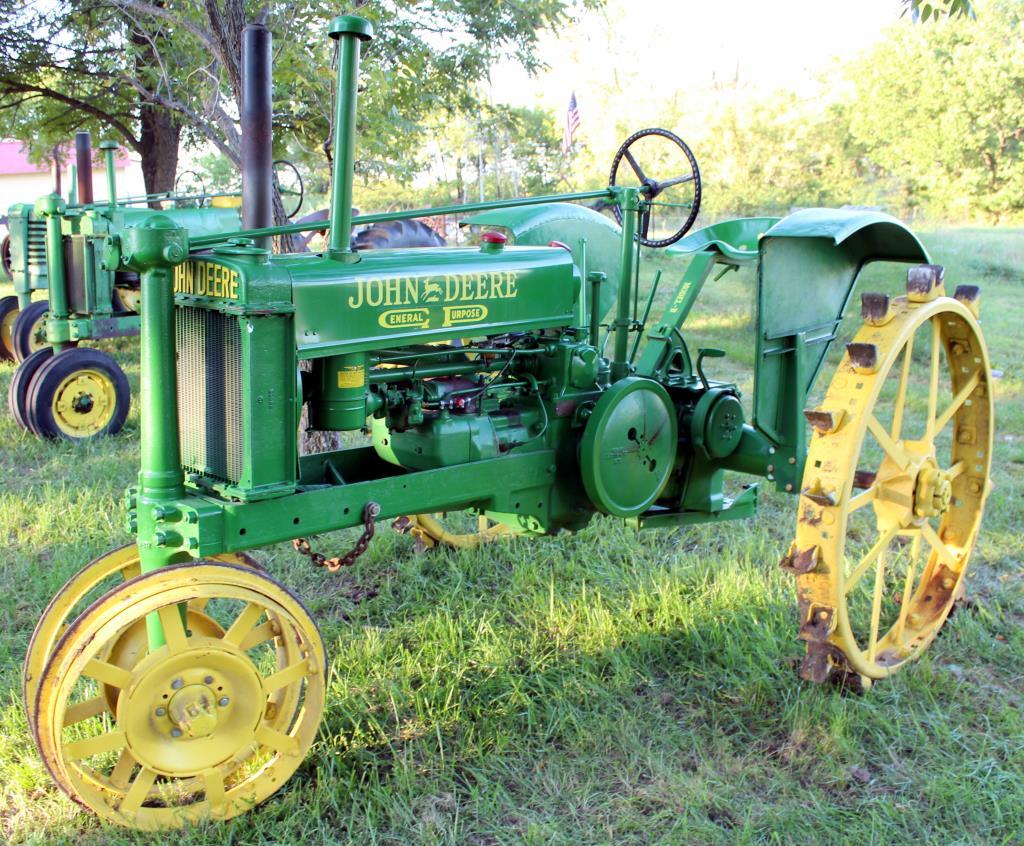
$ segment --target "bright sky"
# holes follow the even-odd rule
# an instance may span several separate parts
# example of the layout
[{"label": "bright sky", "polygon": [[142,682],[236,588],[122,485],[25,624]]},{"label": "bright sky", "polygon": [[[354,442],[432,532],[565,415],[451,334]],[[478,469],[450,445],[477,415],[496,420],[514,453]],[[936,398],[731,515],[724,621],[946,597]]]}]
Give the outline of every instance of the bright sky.
[{"label": "bright sky", "polygon": [[878,38],[882,30],[900,20],[901,0],[713,0],[704,3],[691,0],[609,0],[605,11],[585,13],[578,22],[561,33],[545,35],[539,53],[551,70],[532,80],[520,69],[502,64],[492,76],[492,99],[517,105],[542,105],[563,112],[571,91],[576,90],[581,112],[587,120],[588,88],[614,86],[644,100],[673,97],[681,89],[709,89],[714,81],[730,81],[738,74],[743,84],[802,89],[801,82],[825,67],[835,58],[851,58]]}]

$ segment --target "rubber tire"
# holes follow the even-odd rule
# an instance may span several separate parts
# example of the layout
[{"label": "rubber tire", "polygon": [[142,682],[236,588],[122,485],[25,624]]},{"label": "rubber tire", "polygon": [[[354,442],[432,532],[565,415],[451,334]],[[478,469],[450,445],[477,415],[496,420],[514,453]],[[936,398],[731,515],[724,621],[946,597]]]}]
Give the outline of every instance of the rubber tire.
[{"label": "rubber tire", "polygon": [[[6,319],[11,313],[19,310],[17,297],[12,295],[6,297],[0,298],[0,322]],[[13,342],[10,348],[0,340],[0,361],[15,361],[16,359],[13,347]]]},{"label": "rubber tire", "polygon": [[18,424],[29,431],[33,431],[27,419],[27,404],[28,390],[32,379],[41,366],[47,362],[53,355],[53,347],[46,347],[33,353],[18,365],[9,385],[8,398],[8,405],[12,415]]},{"label": "rubber tire", "polygon": [[48,300],[33,301],[27,308],[21,311],[12,328],[12,341],[14,348],[14,354],[18,361],[25,361],[32,353],[31,344],[32,336],[36,323],[48,312]]},{"label": "rubber tire", "polygon": [[0,243],[0,277],[9,281],[13,281],[12,269],[11,242],[10,236],[8,233]]},{"label": "rubber tire", "polygon": [[[127,417],[130,404],[130,387],[126,376],[115,360],[106,353],[90,348],[71,348],[53,357],[38,370],[29,385],[26,406],[26,416],[31,430],[43,437],[64,439],[77,442],[115,434],[121,430]],[[113,415],[105,428],[87,438],[73,438],[63,431],[54,420],[52,409],[54,394],[61,383],[75,372],[83,369],[101,370],[109,376],[114,386],[115,396],[115,406]]]}]

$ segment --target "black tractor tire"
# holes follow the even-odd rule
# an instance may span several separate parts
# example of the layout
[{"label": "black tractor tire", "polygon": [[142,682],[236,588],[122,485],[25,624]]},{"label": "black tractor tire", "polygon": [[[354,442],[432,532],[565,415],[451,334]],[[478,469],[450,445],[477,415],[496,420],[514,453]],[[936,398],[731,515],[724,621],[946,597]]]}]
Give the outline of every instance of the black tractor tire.
[{"label": "black tractor tire", "polygon": [[53,348],[48,346],[31,354],[18,365],[9,385],[8,398],[8,405],[14,419],[22,428],[32,431],[27,416],[27,404],[28,390],[32,379],[36,373],[53,355]]},{"label": "black tractor tire", "polygon": [[395,220],[370,225],[356,232],[352,239],[352,248],[356,250],[407,248],[440,247],[447,245],[445,239],[433,229],[419,220]]},{"label": "black tractor tire", "polygon": [[12,340],[15,356],[18,361],[23,361],[39,348],[39,334],[44,324],[45,315],[48,311],[48,301],[41,300],[33,302],[19,314],[12,327]]},{"label": "black tractor tire", "polygon": [[0,297],[0,361],[16,361],[13,344],[13,323],[17,318],[19,311],[17,296]]},{"label": "black tractor tire", "polygon": [[[80,442],[118,433],[124,425],[130,405],[130,387],[124,372],[112,357],[99,350],[81,347],[68,349],[54,356],[39,368],[29,385],[26,407],[26,415],[30,428],[41,436]],[[62,391],[81,391],[77,397],[61,401],[59,395]],[[96,397],[89,387],[101,383],[102,398]],[[95,404],[103,400],[102,412],[97,416],[93,415]],[[84,382],[87,387],[83,390],[79,386]]]}]

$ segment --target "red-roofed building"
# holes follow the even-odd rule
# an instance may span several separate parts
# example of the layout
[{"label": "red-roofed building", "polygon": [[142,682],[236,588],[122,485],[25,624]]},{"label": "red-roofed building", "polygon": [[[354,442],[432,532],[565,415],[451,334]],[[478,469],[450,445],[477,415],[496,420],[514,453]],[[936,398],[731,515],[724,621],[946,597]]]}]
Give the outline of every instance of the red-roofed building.
[{"label": "red-roofed building", "polygon": [[[32,202],[54,190],[54,179],[51,167],[30,162],[21,142],[13,140],[1,140],[0,145],[0,215],[4,215],[13,203]],[[121,196],[144,194],[144,182],[138,158],[122,149],[118,153],[116,159],[117,193]],[[93,184],[94,201],[107,200],[107,186],[105,170],[101,155],[94,156]],[[67,197],[71,184],[71,165],[74,160],[73,148],[69,147],[62,155],[63,164],[61,178],[62,195]],[[101,154],[99,149],[94,149],[95,154]]]}]

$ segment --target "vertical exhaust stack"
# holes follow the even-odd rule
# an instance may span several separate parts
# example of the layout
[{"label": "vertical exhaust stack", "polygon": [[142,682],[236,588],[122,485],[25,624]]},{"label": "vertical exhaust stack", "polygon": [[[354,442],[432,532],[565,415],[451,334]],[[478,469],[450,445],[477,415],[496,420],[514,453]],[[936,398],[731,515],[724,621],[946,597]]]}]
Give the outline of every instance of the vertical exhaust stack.
[{"label": "vertical exhaust stack", "polygon": [[62,163],[59,144],[52,149],[51,175],[53,180],[53,192],[59,195],[62,195]]},{"label": "vertical exhaust stack", "polygon": [[[273,190],[271,34],[268,28],[260,24],[249,24],[242,32],[241,152],[242,190],[242,224],[244,229],[265,228],[273,225]],[[265,237],[257,239],[257,245],[269,249],[271,238]]]},{"label": "vertical exhaust stack", "polygon": [[78,191],[77,202],[83,205],[93,204],[92,154],[90,133],[86,131],[76,132],[75,141]]},{"label": "vertical exhaust stack", "polygon": [[117,200],[116,177],[116,169],[115,154],[119,147],[116,141],[108,140],[102,140],[99,146],[104,151],[108,196],[108,205],[112,208],[116,206]]},{"label": "vertical exhaust stack", "polygon": [[334,158],[332,175],[331,220],[329,255],[332,259],[348,262],[358,262],[359,256],[351,247],[352,196],[357,92],[361,41],[369,41],[373,36],[373,29],[369,21],[356,16],[341,16],[332,20],[328,27],[328,34],[338,42],[337,95],[335,114]]}]

